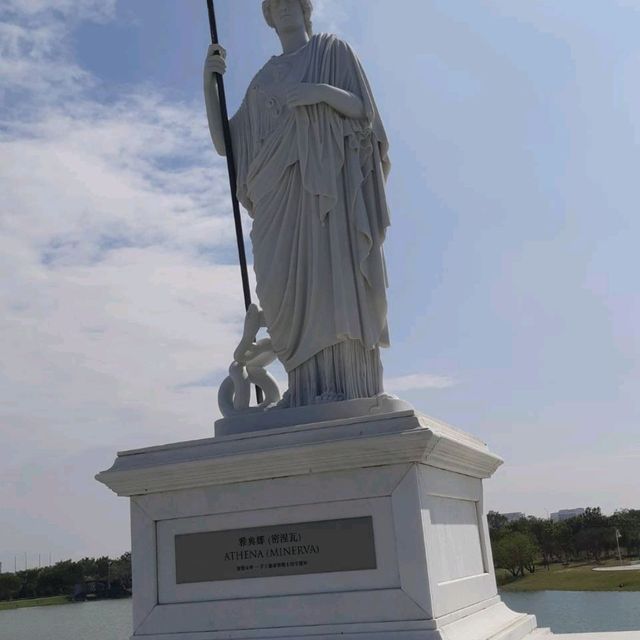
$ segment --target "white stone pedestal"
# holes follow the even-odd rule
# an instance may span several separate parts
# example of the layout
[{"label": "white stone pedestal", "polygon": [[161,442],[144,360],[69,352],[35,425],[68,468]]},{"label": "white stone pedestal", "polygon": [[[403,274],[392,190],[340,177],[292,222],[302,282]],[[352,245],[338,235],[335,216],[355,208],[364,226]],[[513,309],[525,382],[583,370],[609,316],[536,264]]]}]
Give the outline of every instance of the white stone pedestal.
[{"label": "white stone pedestal", "polygon": [[387,640],[519,640],[535,629],[535,617],[510,611],[498,598],[483,503],[482,479],[490,477],[501,463],[481,442],[438,421],[406,411],[365,418],[355,418],[215,438],[121,453],[111,469],[96,477],[119,495],[131,498],[134,587],[134,638],[153,640],[200,640],[288,638]]}]

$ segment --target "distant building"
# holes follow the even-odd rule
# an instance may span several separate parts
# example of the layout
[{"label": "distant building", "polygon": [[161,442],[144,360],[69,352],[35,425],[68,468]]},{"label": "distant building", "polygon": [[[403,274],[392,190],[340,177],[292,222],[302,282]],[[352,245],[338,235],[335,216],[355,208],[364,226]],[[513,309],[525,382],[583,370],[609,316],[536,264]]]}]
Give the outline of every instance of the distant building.
[{"label": "distant building", "polygon": [[554,522],[559,522],[563,521],[583,515],[585,512],[585,508],[578,508],[576,509],[564,509],[557,512],[551,513],[550,519]]},{"label": "distant building", "polygon": [[521,512],[512,512],[510,513],[506,513],[502,514],[507,520],[510,523],[516,521],[527,518],[525,514]]}]

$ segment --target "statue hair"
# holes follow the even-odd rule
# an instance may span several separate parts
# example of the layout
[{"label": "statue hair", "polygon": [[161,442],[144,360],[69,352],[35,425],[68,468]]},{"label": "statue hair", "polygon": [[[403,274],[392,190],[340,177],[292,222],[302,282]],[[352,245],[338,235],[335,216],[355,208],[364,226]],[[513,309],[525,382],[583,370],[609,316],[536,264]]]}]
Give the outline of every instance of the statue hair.
[{"label": "statue hair", "polygon": [[[311,18],[313,10],[313,6],[311,0],[299,0],[303,11],[305,22],[306,31],[309,37],[312,37],[313,33],[312,20]],[[266,21],[270,27],[275,29],[275,25],[271,13],[271,7],[273,0],[264,0],[262,4],[263,13]]]}]

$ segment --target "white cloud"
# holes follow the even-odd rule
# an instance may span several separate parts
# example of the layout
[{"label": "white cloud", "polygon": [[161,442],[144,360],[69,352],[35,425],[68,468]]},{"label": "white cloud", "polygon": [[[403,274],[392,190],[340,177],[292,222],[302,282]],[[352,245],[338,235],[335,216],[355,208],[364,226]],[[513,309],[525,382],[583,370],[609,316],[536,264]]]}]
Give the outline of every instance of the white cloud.
[{"label": "white cloud", "polygon": [[[42,428],[51,429],[51,407],[59,407],[61,417],[79,405],[99,403],[103,417],[126,406],[147,406],[155,415],[161,407],[174,414],[176,406],[190,414],[189,424],[206,423],[214,408],[213,397],[205,415],[201,406],[189,409],[176,387],[228,360],[229,345],[238,331],[241,312],[237,267],[216,264],[211,257],[233,237],[231,220],[211,213],[228,209],[225,193],[223,168],[211,168],[205,134],[184,123],[195,122],[197,114],[188,108],[168,107],[157,96],[132,97],[108,111],[88,102],[70,116],[50,108],[27,132],[18,125],[0,141],[4,165],[0,185],[4,197],[0,220],[0,260],[10,280],[2,293],[2,337],[6,342],[1,371],[10,406],[28,414],[40,413],[42,407],[28,398],[48,396],[49,422]],[[179,171],[162,167],[183,148],[191,154]],[[67,421],[65,429],[75,431]]]},{"label": "white cloud", "polygon": [[438,375],[426,373],[420,373],[403,376],[389,378],[385,379],[385,388],[393,392],[399,392],[428,389],[445,389],[456,385],[455,380],[449,376]]},{"label": "white cloud", "polygon": [[3,5],[0,9],[10,17],[30,18],[37,17],[43,19],[60,18],[77,20],[104,20],[113,16],[117,0],[3,0]]},{"label": "white cloud", "polygon": [[[104,104],[91,95],[95,81],[68,56],[68,35],[75,19],[106,19],[113,3],[83,2],[58,2],[50,11],[44,2],[11,2],[3,9],[0,38],[3,42],[2,81],[6,96],[27,92],[30,98],[6,108],[0,123],[0,271],[4,275],[0,292],[0,425],[1,434],[0,535],[3,540],[0,560],[10,564],[12,553],[24,551],[23,540],[32,540],[34,518],[67,532],[51,540],[55,556],[101,551],[90,546],[105,544],[89,532],[111,510],[112,496],[92,479],[93,474],[108,465],[116,447],[127,448],[175,439],[209,437],[217,413],[215,387],[184,386],[195,378],[222,379],[241,326],[242,306],[240,280],[233,252],[233,230],[224,164],[212,152],[201,104],[177,104],[150,90],[132,90]],[[127,549],[128,535],[124,519],[108,526],[113,542],[104,552]],[[72,527],[65,513],[81,511],[88,516]]]},{"label": "white cloud", "polygon": [[[36,98],[47,103],[66,97],[67,101],[71,96],[72,90],[76,90],[82,83],[88,83],[91,79],[80,67],[65,59],[64,39],[66,34],[64,27],[59,23],[36,24],[32,25],[0,22],[0,96],[5,102],[11,95],[20,95],[20,109],[28,113],[35,107],[29,98]],[[60,64],[60,60],[65,60],[65,64]]]},{"label": "white cloud", "polygon": [[[17,125],[1,139],[4,167],[2,178],[6,198],[3,207],[4,232],[39,251],[41,259],[50,263],[93,262],[114,245],[141,246],[159,245],[192,252],[205,250],[230,239],[227,219],[212,215],[214,201],[220,205],[218,211],[226,209],[223,168],[212,168],[204,129],[193,126],[202,114],[186,107],[166,107],[158,96],[146,95],[126,98],[110,109],[88,103],[65,114],[54,108],[46,111],[37,122]],[[170,168],[176,158],[181,158],[181,169]]]},{"label": "white cloud", "polygon": [[91,84],[92,78],[72,58],[68,36],[74,25],[82,21],[105,21],[115,14],[116,0],[4,0],[0,8],[0,98],[6,102],[9,96],[20,95],[20,111],[30,112],[39,105],[64,102],[70,103],[75,94]]}]

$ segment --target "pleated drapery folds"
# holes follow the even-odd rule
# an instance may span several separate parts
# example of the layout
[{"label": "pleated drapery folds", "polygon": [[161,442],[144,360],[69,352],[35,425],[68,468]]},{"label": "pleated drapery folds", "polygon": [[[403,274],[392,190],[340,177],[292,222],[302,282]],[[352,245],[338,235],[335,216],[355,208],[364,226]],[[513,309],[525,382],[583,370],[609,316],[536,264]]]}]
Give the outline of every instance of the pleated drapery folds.
[{"label": "pleated drapery folds", "polygon": [[[382,376],[378,348],[389,344],[387,324],[386,275],[382,246],[389,221],[384,185],[389,168],[387,139],[364,71],[350,47],[333,35],[320,34],[295,53],[273,57],[254,78],[241,107],[231,122],[238,177],[238,197],[253,218],[252,241],[258,294],[275,351],[289,373],[291,406],[300,406],[327,398],[344,399],[373,396],[382,391]],[[359,120],[346,118],[325,104],[290,109],[284,100],[289,87],[301,82],[330,84],[360,96],[368,116]]]},{"label": "pleated drapery folds", "polygon": [[347,340],[324,349],[289,373],[289,406],[304,406],[320,402],[329,402],[371,397],[383,392],[382,366],[380,362],[379,348],[365,349],[360,341]]}]

